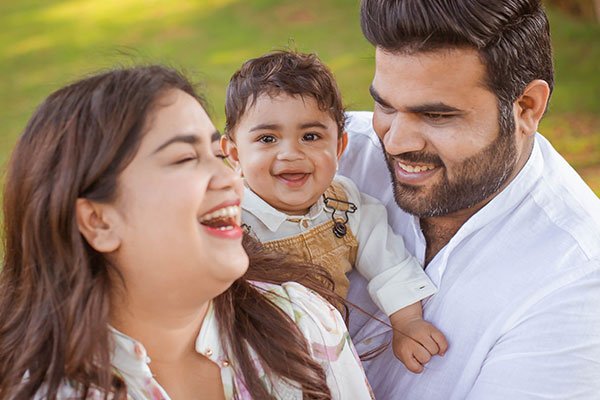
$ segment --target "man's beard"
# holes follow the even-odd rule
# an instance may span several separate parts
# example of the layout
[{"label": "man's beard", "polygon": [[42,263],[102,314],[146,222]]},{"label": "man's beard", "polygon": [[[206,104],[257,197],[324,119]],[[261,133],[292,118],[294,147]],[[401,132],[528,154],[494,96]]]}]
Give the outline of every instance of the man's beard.
[{"label": "man's beard", "polygon": [[[449,179],[447,171],[442,161],[437,155],[421,152],[404,153],[397,156],[393,156],[386,153],[382,141],[382,147],[393,182],[396,203],[406,212],[419,217],[432,217],[446,215],[461,210],[470,208],[493,196],[506,182],[513,172],[516,164],[517,154],[514,133],[514,124],[513,120],[503,121],[501,116],[500,124],[501,128],[497,139],[478,153],[466,159],[452,169],[453,180]],[[441,180],[433,186],[424,186],[410,185],[398,182],[395,173],[395,160],[434,165],[442,168],[442,175]]]}]

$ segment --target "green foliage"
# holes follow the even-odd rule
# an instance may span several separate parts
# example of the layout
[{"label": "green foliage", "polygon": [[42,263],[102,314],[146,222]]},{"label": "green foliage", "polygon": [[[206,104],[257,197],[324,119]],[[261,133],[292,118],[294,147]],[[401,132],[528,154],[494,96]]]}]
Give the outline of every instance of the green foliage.
[{"label": "green foliage", "polygon": [[[162,62],[186,70],[191,76],[204,83],[206,93],[214,107],[213,115],[218,127],[223,125],[224,89],[229,77],[245,59],[276,49],[288,47],[318,53],[336,74],[349,109],[369,109],[373,106],[367,90],[373,74],[373,50],[362,36],[358,21],[358,1],[337,0],[100,0],[0,0],[0,74],[0,118],[2,125],[0,136],[0,163],[4,163],[19,133],[36,106],[52,91],[72,80],[117,64]],[[549,113],[541,129],[600,194],[600,76],[597,72],[600,61],[600,26],[573,20],[558,12],[550,12],[556,56],[557,85]]]}]

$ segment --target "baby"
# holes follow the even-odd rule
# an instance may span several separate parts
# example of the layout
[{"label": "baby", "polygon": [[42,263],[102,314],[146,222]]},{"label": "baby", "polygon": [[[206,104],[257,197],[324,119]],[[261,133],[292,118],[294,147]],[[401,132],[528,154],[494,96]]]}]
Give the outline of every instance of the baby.
[{"label": "baby", "polygon": [[331,72],[315,55],[280,51],[247,61],[232,77],[227,89],[226,108],[226,131],[221,143],[222,150],[240,168],[245,179],[246,191],[242,205],[244,222],[267,249],[280,251],[325,267],[332,275],[337,293],[345,298],[349,284],[346,274],[353,266],[369,281],[368,290],[373,300],[389,317],[394,330],[393,348],[396,355],[411,372],[421,372],[424,364],[435,354],[443,355],[447,348],[446,339],[440,331],[423,319],[420,301],[434,293],[436,289],[416,259],[406,252],[402,239],[394,234],[388,224],[384,206],[368,195],[360,193],[352,181],[336,174],[338,160],[347,144],[347,136],[344,130],[345,116],[340,94]]}]

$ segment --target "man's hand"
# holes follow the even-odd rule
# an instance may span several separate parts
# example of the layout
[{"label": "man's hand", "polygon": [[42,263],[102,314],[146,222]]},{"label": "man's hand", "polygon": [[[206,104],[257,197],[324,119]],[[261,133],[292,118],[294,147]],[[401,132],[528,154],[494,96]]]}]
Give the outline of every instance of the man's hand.
[{"label": "man's hand", "polygon": [[407,369],[414,373],[419,373],[423,371],[423,366],[435,355],[443,356],[448,348],[448,344],[445,337],[436,327],[422,319],[422,311],[420,303],[416,303],[398,311],[390,316],[391,323],[394,330],[393,337],[393,347],[394,353],[399,360],[405,365]]}]

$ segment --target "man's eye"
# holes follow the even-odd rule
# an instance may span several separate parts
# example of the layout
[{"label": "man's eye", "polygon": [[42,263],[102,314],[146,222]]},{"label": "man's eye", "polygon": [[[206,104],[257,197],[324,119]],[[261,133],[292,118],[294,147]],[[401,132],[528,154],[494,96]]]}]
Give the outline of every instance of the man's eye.
[{"label": "man's eye", "polygon": [[379,110],[385,114],[393,114],[395,111],[396,110],[391,107],[387,106],[377,102],[375,102],[376,106]]},{"label": "man's eye", "polygon": [[258,140],[259,142],[267,144],[273,143],[276,141],[275,137],[274,137],[270,135],[262,135]]},{"label": "man's eye", "polygon": [[315,141],[319,139],[319,135],[315,133],[307,133],[303,135],[303,140],[306,141]]},{"label": "man's eye", "polygon": [[454,116],[453,114],[433,113],[424,113],[423,115],[428,119],[432,121],[436,121],[439,122],[443,121],[448,120]]}]

